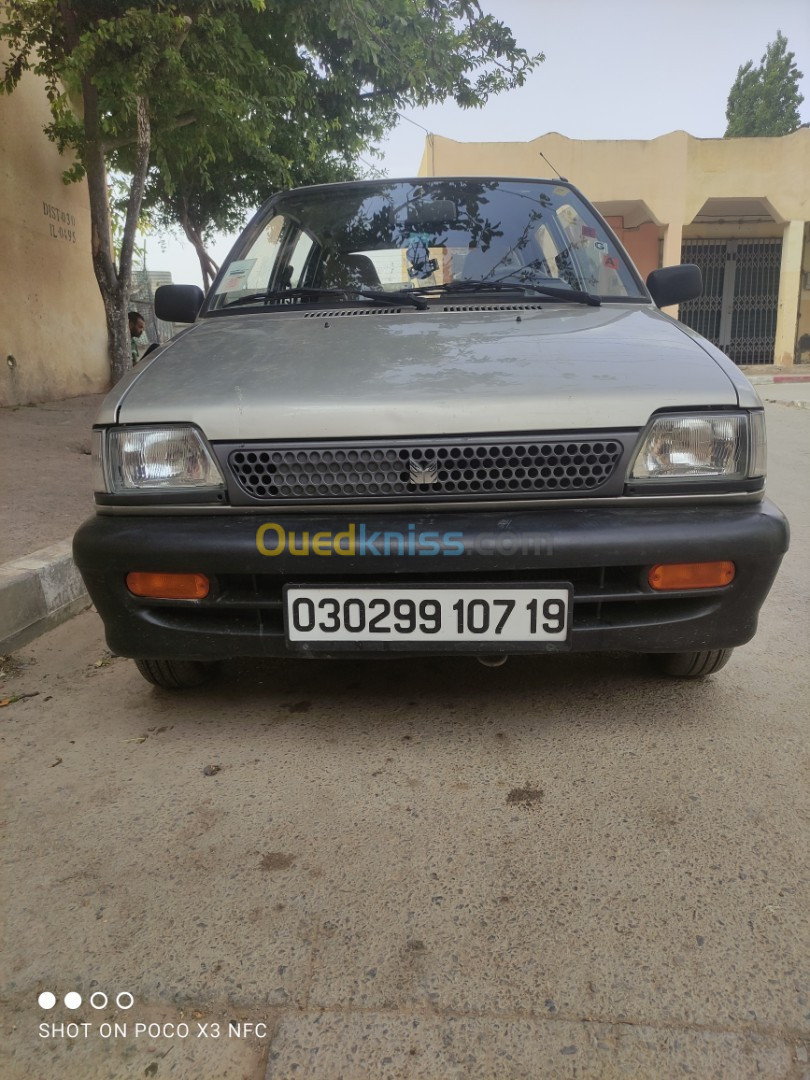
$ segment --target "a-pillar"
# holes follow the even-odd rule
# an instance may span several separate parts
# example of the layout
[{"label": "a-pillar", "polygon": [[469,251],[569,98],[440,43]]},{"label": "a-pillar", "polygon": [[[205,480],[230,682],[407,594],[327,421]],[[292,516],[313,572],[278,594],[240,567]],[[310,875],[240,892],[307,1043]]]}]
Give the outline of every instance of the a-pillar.
[{"label": "a-pillar", "polygon": [[794,363],[799,309],[804,231],[804,221],[789,221],[786,226],[783,237],[774,354],[774,363],[779,366],[789,366]]}]

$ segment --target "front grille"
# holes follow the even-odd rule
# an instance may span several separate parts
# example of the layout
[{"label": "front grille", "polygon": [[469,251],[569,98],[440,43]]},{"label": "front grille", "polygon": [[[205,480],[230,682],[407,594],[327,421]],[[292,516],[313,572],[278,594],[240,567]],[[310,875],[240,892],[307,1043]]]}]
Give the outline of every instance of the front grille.
[{"label": "front grille", "polygon": [[518,499],[576,494],[603,488],[615,474],[624,452],[624,443],[617,437],[570,437],[564,436],[532,440],[476,439],[418,440],[395,442],[276,444],[250,444],[223,448],[229,471],[239,489],[252,500],[268,503],[343,502],[473,498],[478,499]]}]

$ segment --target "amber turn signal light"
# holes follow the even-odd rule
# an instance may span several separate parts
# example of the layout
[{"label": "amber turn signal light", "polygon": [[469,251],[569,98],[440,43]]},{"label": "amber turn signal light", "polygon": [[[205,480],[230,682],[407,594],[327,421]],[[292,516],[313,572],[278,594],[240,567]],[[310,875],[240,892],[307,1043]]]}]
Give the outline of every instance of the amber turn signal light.
[{"label": "amber turn signal light", "polygon": [[177,599],[196,600],[206,598],[210,589],[210,582],[205,575],[197,573],[171,573],[129,572],[126,578],[127,587],[134,595],[160,599]]},{"label": "amber turn signal light", "polygon": [[660,591],[701,589],[721,587],[730,584],[735,576],[735,564],[730,561],[667,564],[660,564],[652,567],[649,572],[648,579],[651,588]]}]

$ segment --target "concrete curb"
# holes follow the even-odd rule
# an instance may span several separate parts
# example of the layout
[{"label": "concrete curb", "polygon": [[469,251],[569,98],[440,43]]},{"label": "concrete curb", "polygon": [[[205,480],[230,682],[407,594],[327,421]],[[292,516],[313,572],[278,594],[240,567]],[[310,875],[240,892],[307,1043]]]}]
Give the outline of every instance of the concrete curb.
[{"label": "concrete curb", "polygon": [[78,570],[72,560],[72,539],[66,539],[56,544],[0,565],[0,654],[7,654],[26,645],[42,634],[77,614],[91,603]]},{"label": "concrete curb", "polygon": [[810,374],[803,373],[799,374],[779,374],[759,375],[747,375],[749,382],[754,384],[793,383],[803,383],[810,382]]}]

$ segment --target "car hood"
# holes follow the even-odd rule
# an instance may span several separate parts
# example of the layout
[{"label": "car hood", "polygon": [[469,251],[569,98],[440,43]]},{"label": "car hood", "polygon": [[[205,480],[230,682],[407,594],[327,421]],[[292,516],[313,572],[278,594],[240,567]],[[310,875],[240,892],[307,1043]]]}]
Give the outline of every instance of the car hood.
[{"label": "car hood", "polygon": [[739,401],[732,381],[704,349],[673,321],[650,307],[604,305],[598,308],[550,303],[541,307],[520,305],[404,312],[393,310],[370,314],[355,307],[335,311],[242,314],[203,319],[171,342],[111,394],[99,422],[142,423],[189,422],[199,425],[210,440],[333,438],[642,427],[652,412],[665,407],[735,406]]}]

